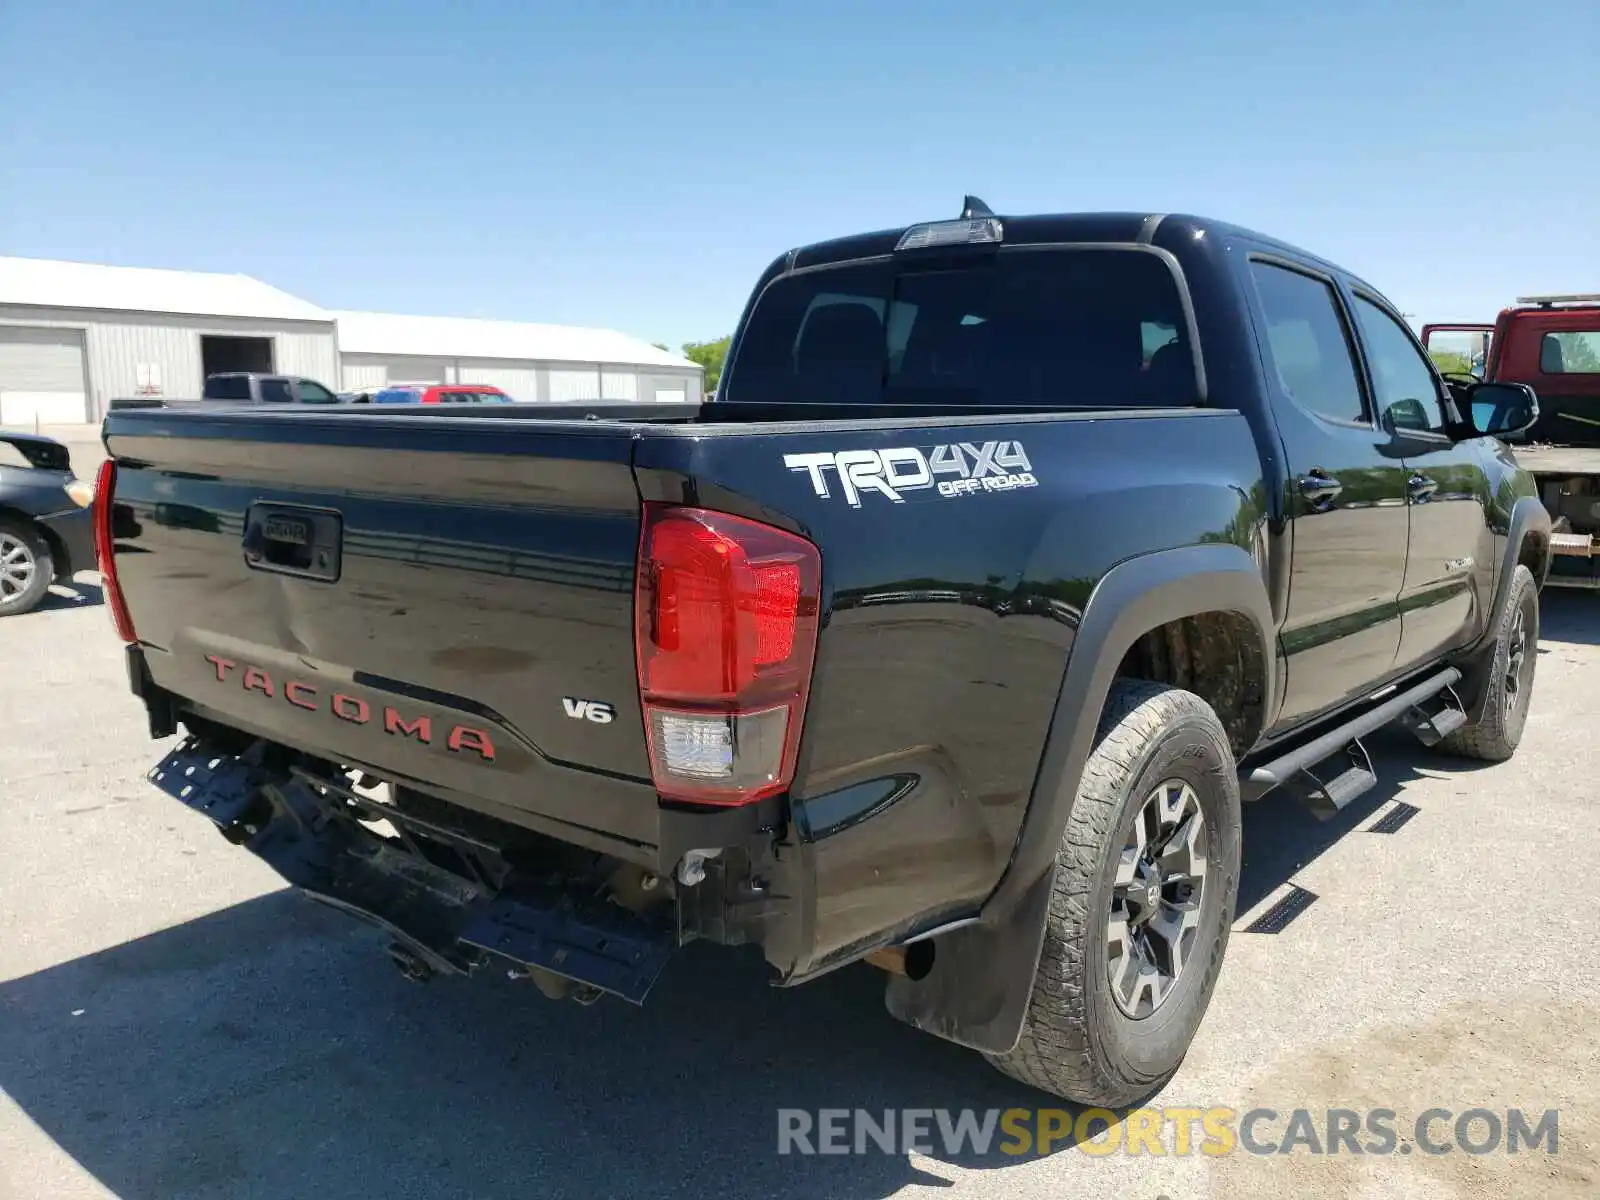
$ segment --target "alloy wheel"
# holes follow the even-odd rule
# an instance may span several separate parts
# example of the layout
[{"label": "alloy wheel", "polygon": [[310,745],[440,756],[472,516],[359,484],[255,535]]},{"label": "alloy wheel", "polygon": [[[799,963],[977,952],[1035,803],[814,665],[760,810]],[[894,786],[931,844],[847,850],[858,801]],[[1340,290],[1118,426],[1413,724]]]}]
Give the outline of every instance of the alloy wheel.
[{"label": "alloy wheel", "polygon": [[1137,813],[1117,865],[1107,935],[1107,974],[1112,994],[1122,1013],[1137,1020],[1150,1016],[1166,1001],[1183,973],[1198,937],[1206,877],[1208,838],[1203,814],[1195,787],[1179,778],[1164,780],[1149,793]]},{"label": "alloy wheel", "polygon": [[1524,607],[1519,604],[1513,615],[1502,687],[1503,714],[1507,723],[1512,721],[1523,698],[1528,682],[1526,669],[1532,661],[1528,644],[1528,631]]},{"label": "alloy wheel", "polygon": [[8,532],[0,532],[0,605],[14,603],[31,587],[37,568],[37,563],[32,547],[20,537]]}]

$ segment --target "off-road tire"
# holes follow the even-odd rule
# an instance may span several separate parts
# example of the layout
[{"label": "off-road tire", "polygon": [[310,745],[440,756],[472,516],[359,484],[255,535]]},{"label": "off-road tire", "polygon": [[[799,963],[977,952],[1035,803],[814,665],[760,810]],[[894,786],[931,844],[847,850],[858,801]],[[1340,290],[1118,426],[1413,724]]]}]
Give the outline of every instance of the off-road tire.
[{"label": "off-road tire", "polygon": [[[1445,753],[1492,762],[1508,761],[1518,748],[1526,723],[1536,670],[1539,629],[1539,601],[1537,585],[1529,568],[1520,564],[1515,569],[1509,585],[1510,593],[1500,613],[1493,642],[1485,654],[1489,658],[1481,718],[1455,731],[1437,743],[1437,749]],[[1505,699],[1519,611],[1521,616],[1523,667],[1520,686],[1509,709]]]},{"label": "off-road tire", "polygon": [[[1029,1085],[1076,1103],[1114,1108],[1132,1105],[1150,1096],[1176,1072],[1202,1020],[1218,976],[1236,904],[1240,856],[1240,801],[1235,762],[1224,729],[1212,708],[1197,695],[1168,685],[1123,679],[1112,687],[1057,856],[1054,884],[1039,963],[1019,1043],[1008,1054],[987,1056],[1001,1071]],[[1138,1020],[1124,1014],[1115,1001],[1107,974],[1107,935],[1116,866],[1133,821],[1154,789],[1173,777],[1191,784],[1198,797],[1209,840],[1206,889],[1201,892],[1199,929],[1186,966],[1177,975],[1170,996],[1151,1014]]]},{"label": "off-road tire", "polygon": [[19,592],[8,595],[0,588],[0,617],[19,615],[33,610],[43,601],[54,578],[54,564],[49,543],[31,523],[0,515],[0,540],[22,545],[31,556],[33,569],[27,585]]}]

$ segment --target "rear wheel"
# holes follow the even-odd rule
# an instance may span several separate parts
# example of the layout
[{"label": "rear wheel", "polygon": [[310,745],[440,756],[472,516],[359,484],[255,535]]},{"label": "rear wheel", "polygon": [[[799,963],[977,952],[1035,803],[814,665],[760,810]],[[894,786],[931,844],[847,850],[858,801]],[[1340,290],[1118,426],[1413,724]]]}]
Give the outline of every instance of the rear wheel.
[{"label": "rear wheel", "polygon": [[1133,1104],[1153,1092],[1175,1073],[1204,1015],[1218,975],[1236,902],[1240,856],[1239,794],[1234,759],[1217,714],[1199,696],[1167,685],[1126,679],[1115,685],[1058,852],[1054,887],[1039,964],[1020,1041],[1009,1054],[989,1057],[1000,1070],[1026,1083],[1078,1103],[1117,1107]]},{"label": "rear wheel", "polygon": [[1487,653],[1489,658],[1481,718],[1442,739],[1437,747],[1444,752],[1494,762],[1507,760],[1515,753],[1526,724],[1536,670],[1540,612],[1537,586],[1529,568],[1519,564],[1514,571],[1507,600],[1502,610],[1494,641]]},{"label": "rear wheel", "polygon": [[53,563],[48,544],[32,526],[11,518],[0,518],[0,616],[16,615],[33,610],[44,598],[54,574]]}]

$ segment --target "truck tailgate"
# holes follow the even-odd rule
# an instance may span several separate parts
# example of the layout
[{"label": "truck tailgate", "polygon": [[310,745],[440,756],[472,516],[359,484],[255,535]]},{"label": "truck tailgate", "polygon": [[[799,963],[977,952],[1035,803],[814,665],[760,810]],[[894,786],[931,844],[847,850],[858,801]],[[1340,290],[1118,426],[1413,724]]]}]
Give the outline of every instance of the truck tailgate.
[{"label": "truck tailgate", "polygon": [[107,423],[107,445],[116,462],[116,570],[153,680],[202,716],[433,791],[568,837],[583,829],[644,848],[655,841],[656,807],[640,716],[633,654],[632,593],[641,506],[630,465],[633,432],[623,424],[571,421],[481,421],[357,414],[115,413]]}]

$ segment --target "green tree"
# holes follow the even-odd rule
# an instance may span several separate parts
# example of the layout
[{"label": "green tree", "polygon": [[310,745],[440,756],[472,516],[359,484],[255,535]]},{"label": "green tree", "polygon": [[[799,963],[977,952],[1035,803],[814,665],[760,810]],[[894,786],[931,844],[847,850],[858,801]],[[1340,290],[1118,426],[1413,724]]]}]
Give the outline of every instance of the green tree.
[{"label": "green tree", "polygon": [[691,342],[683,345],[682,350],[685,356],[702,367],[705,373],[705,391],[710,392],[715,391],[723,369],[731,340],[731,334],[714,341],[699,343]]},{"label": "green tree", "polygon": [[1600,353],[1596,352],[1592,334],[1584,333],[1554,335],[1561,344],[1563,355],[1563,366],[1567,373],[1591,374],[1600,372]]},{"label": "green tree", "polygon": [[1430,349],[1429,354],[1435,366],[1443,374],[1469,374],[1471,364],[1467,355],[1459,352],[1439,349]]}]

